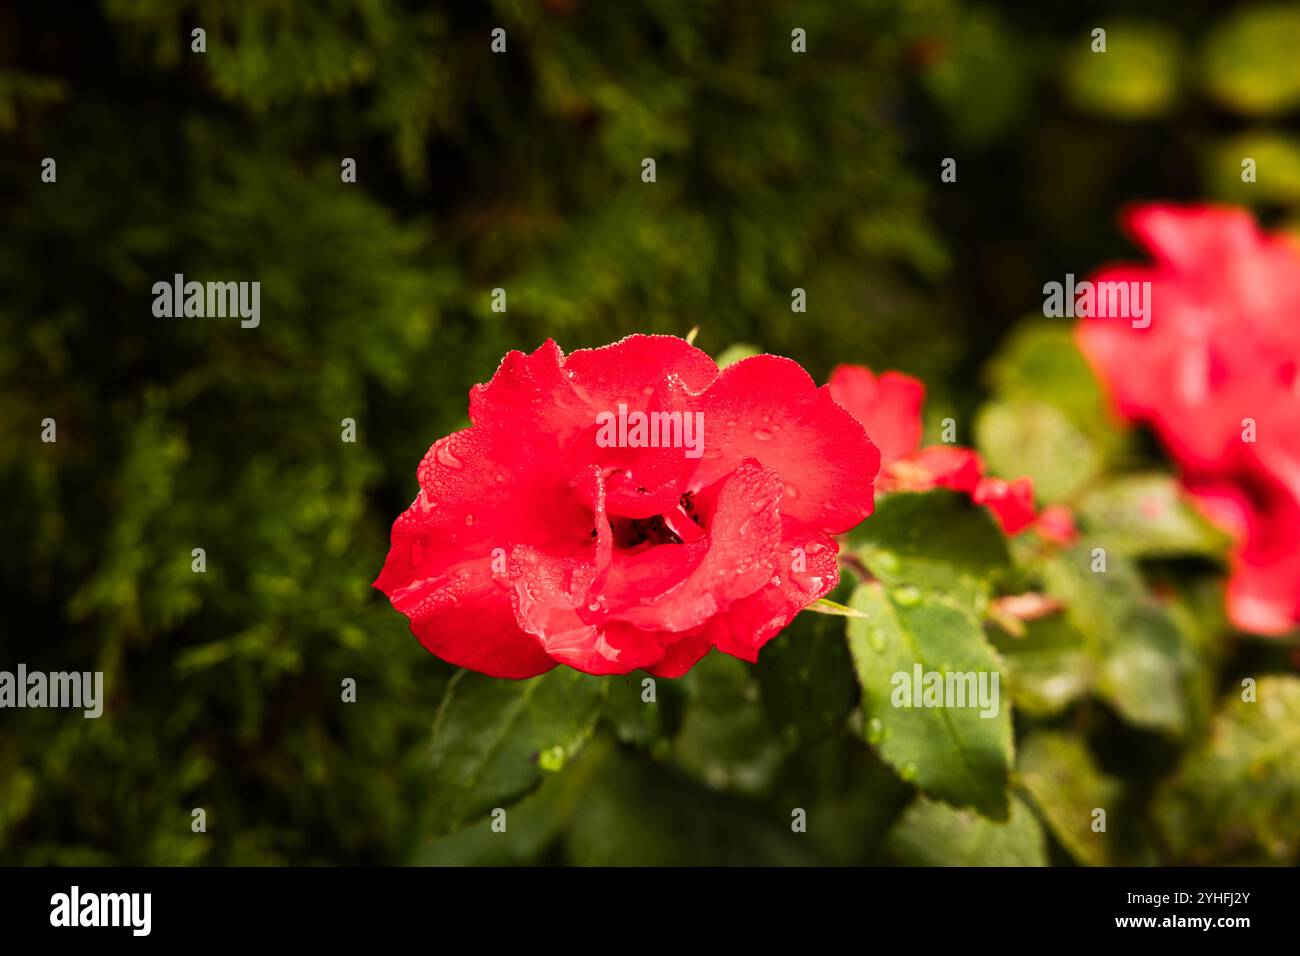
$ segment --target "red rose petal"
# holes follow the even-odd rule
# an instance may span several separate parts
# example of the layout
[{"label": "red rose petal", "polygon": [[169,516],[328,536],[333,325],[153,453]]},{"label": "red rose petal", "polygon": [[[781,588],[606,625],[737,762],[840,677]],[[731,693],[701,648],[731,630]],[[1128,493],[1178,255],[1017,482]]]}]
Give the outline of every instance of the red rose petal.
[{"label": "red rose petal", "polygon": [[837,547],[834,539],[794,519],[786,519],[783,526],[782,552],[786,559],[772,579],[758,591],[732,604],[727,613],[712,620],[708,626],[718,650],[751,662],[756,661],[759,650],[791,622],[799,611],[831,592],[838,583]]},{"label": "red rose petal", "polygon": [[917,450],[922,436],[922,410],[925,394],[925,387],[919,380],[895,371],[887,371],[877,377],[867,368],[857,365],[840,365],[833,370],[829,383],[832,398],[863,425],[870,439],[880,451],[881,465],[885,466]]},{"label": "red rose petal", "polygon": [[926,447],[892,464],[879,482],[882,491],[924,492],[936,488],[944,488],[969,494],[973,493],[983,474],[983,463],[977,453],[970,449],[954,445],[935,445]]},{"label": "red rose petal", "polygon": [[996,519],[1005,534],[1015,534],[1032,524],[1035,518],[1032,483],[1029,478],[1023,477],[1011,482],[998,478],[985,478],[980,481],[971,497],[974,502],[986,506]]},{"label": "red rose petal", "polygon": [[706,452],[693,482],[695,488],[707,486],[734,470],[742,459],[753,458],[780,475],[785,490],[782,512],[830,533],[848,531],[873,511],[873,480],[879,468],[880,454],[857,421],[834,401],[827,388],[819,389],[796,362],[775,356],[761,354],[727,367],[700,399],[706,422]]}]

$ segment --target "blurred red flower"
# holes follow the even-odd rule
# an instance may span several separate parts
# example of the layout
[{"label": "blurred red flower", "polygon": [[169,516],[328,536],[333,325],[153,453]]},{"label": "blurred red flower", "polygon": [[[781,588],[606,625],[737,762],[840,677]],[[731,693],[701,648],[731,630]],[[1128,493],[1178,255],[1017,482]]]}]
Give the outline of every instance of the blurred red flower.
[{"label": "blurred red flower", "polygon": [[1094,281],[1150,282],[1149,322],[1140,327],[1122,317],[1083,319],[1077,327],[1077,341],[1124,419],[1149,425],[1181,469],[1185,485],[1206,514],[1236,537],[1227,607],[1235,626],[1267,635],[1291,630],[1300,619],[1300,248],[1288,237],[1264,233],[1246,211],[1229,208],[1154,204],[1137,207],[1125,216],[1126,229],[1153,254],[1153,263],[1103,268]]},{"label": "blurred red flower", "polygon": [[390,553],[375,584],[407,618],[425,648],[452,663],[498,677],[528,678],[561,663],[592,674],[625,673],[641,667],[659,676],[680,676],[713,648],[748,661],[802,609],[831,591],[838,581],[836,535],[871,514],[879,454],[860,426],[792,360],[758,355],[719,371],[708,355],[675,337],[636,335],[602,348],[565,354],[550,340],[532,354],[509,352],[491,381],[471,390],[468,428],[436,441],[419,467],[420,495],[393,526]]}]

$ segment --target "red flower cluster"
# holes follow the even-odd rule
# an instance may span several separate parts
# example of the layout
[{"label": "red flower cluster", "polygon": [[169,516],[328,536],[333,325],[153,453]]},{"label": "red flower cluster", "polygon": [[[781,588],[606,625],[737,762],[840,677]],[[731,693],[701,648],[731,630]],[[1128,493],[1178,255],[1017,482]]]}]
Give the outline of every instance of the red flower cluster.
[{"label": "red flower cluster", "polygon": [[1011,481],[984,475],[984,463],[973,449],[945,444],[920,447],[922,431],[922,407],[926,391],[922,381],[890,370],[877,377],[864,366],[842,365],[834,369],[830,381],[831,396],[861,423],[881,451],[881,473],[876,483],[879,491],[926,491],[941,487],[965,493],[990,510],[1006,534],[1017,534],[1035,521],[1032,481],[1027,476]]},{"label": "red flower cluster", "polygon": [[408,619],[425,648],[452,663],[498,677],[529,678],[562,663],[592,674],[625,673],[640,667],[660,676],[679,676],[713,648],[749,660],[803,608],[827,594],[838,582],[836,534],[850,529],[871,513],[879,454],[860,425],[793,361],[765,354],[720,371],[709,356],[678,338],[636,335],[607,347],[565,354],[550,340],[532,354],[509,353],[490,382],[471,390],[468,428],[436,441],[419,468],[420,495],[393,526],[389,556],[375,584]]},{"label": "red flower cluster", "polygon": [[1226,207],[1151,205],[1135,208],[1124,220],[1129,231],[1154,254],[1150,265],[1119,265],[1102,270],[1095,282],[1150,282],[1149,325],[1140,327],[1122,317],[1084,319],[1077,328],[1077,340],[1124,418],[1149,425],[1179,465],[1186,488],[1209,515],[1237,538],[1228,596],[1229,617],[1241,629],[1268,634],[1286,632],[1300,622],[1300,248],[1287,238],[1263,233],[1248,213]]}]

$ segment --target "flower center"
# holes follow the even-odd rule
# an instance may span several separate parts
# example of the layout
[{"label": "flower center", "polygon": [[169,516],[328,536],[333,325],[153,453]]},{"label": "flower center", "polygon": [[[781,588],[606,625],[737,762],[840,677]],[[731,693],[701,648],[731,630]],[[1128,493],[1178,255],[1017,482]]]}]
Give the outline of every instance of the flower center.
[{"label": "flower center", "polygon": [[654,544],[681,544],[681,539],[668,526],[662,515],[641,519],[633,519],[614,516],[610,521],[614,547],[622,549],[631,549],[647,543]]},{"label": "flower center", "polygon": [[705,533],[688,492],[680,498],[676,508],[664,514],[638,519],[616,516],[610,516],[610,522],[614,546],[623,550],[662,544],[678,544],[695,541],[703,537]]}]

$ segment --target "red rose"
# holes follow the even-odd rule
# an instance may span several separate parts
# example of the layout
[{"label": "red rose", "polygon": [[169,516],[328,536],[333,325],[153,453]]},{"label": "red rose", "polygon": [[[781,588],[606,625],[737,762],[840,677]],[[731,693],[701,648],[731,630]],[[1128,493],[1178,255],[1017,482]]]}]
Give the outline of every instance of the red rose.
[{"label": "red rose", "polygon": [[1149,321],[1141,328],[1124,316],[1083,319],[1076,328],[1079,345],[1107,387],[1119,412],[1128,420],[1149,423],[1181,466],[1192,470],[1216,472],[1236,467],[1243,451],[1242,419],[1255,418],[1261,431],[1274,432],[1294,422],[1300,337],[1300,252],[1290,239],[1264,234],[1246,211],[1204,206],[1147,205],[1135,208],[1124,218],[1127,229],[1155,255],[1151,265],[1118,265],[1101,270],[1092,282],[1150,282]]},{"label": "red rose", "polygon": [[838,581],[835,534],[852,528],[871,512],[879,454],[859,425],[793,361],[765,354],[719,371],[710,357],[678,338],[636,335],[602,348],[565,354],[550,340],[530,355],[511,351],[489,383],[470,392],[470,427],[435,442],[419,468],[420,495],[393,526],[390,553],[375,586],[386,594],[427,649],[449,662],[498,677],[527,678],[562,663],[592,674],[625,673],[641,667],[659,676],[680,676],[713,648],[749,660],[802,609],[832,590]]},{"label": "red rose", "polygon": [[919,380],[895,371],[885,372],[878,377],[861,365],[841,365],[834,369],[829,383],[832,395],[864,428],[881,450],[882,470],[876,485],[883,492],[899,491],[920,492],[943,487],[968,494],[976,503],[986,505],[1006,534],[1016,534],[1032,524],[1035,518],[1032,483],[1027,477],[1012,482],[984,476],[984,465],[978,454],[969,448],[945,444],[920,447],[922,431],[922,407],[926,388]]},{"label": "red rose", "polygon": [[1077,328],[1077,340],[1124,419],[1149,424],[1180,467],[1188,489],[1212,518],[1238,537],[1228,592],[1230,618],[1240,628],[1261,633],[1289,631],[1300,619],[1300,377],[1300,249],[1288,238],[1264,234],[1245,211],[1207,206],[1148,205],[1134,209],[1125,219],[1129,231],[1154,254],[1153,264],[1116,266],[1101,271],[1093,280],[1150,282],[1149,323],[1142,329],[1122,317],[1082,319]]}]

